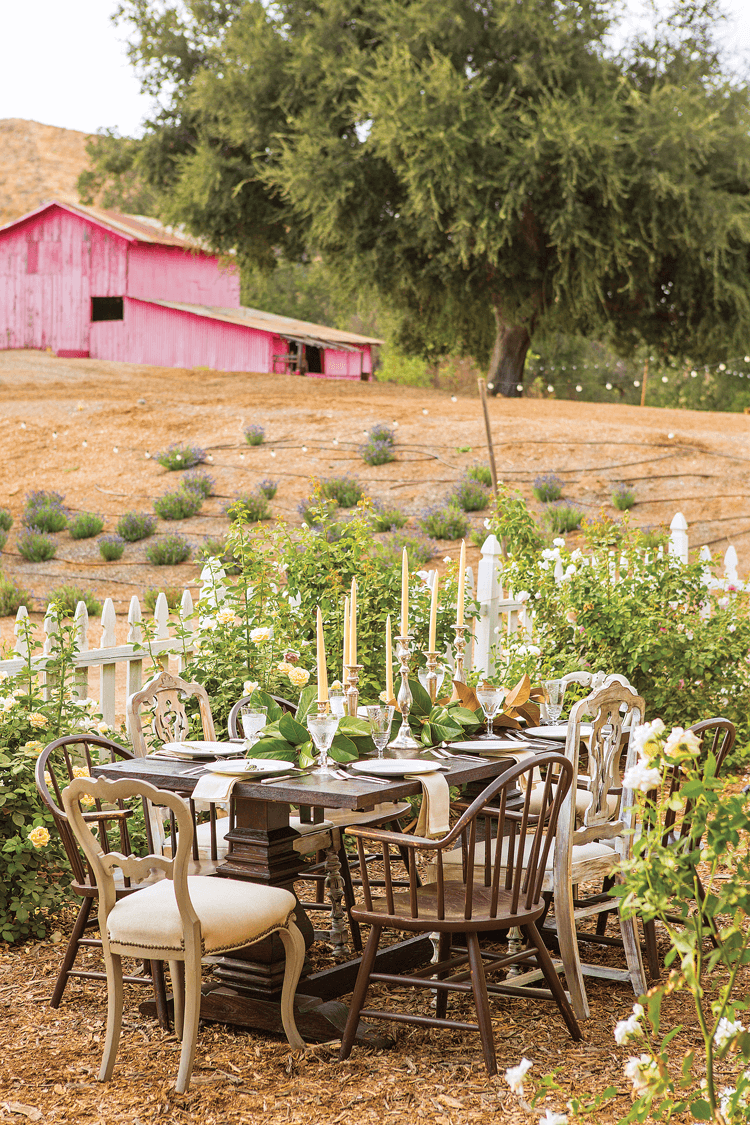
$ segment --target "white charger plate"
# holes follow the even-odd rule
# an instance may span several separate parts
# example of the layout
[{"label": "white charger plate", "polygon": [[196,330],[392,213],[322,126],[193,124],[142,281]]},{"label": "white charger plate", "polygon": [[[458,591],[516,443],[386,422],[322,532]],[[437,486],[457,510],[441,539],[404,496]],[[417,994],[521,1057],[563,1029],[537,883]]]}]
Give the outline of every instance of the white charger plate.
[{"label": "white charger plate", "polygon": [[[560,723],[560,724],[531,728],[527,728],[524,732],[525,735],[536,738],[546,738],[559,740],[563,740],[567,737],[568,723]],[[587,737],[591,734],[592,728],[592,724],[588,723],[582,723],[579,728],[581,737]]]},{"label": "white charger plate", "polygon": [[281,773],[287,773],[295,768],[291,763],[272,759],[240,759],[213,762],[207,764],[206,769],[211,772],[231,776],[249,776],[260,778]]},{"label": "white charger plate", "polygon": [[501,751],[505,750],[514,752],[529,748],[531,744],[519,740],[488,739],[480,740],[452,742],[448,743],[448,749],[458,751],[466,751],[480,756],[489,751]]},{"label": "white charger plate", "polygon": [[168,753],[164,756],[195,759],[227,757],[241,753],[243,748],[240,744],[227,742],[192,740],[186,740],[181,742],[165,743],[162,749]]},{"label": "white charger plate", "polygon": [[360,772],[374,776],[397,777],[407,774],[416,774],[436,772],[446,763],[437,760],[405,759],[371,759],[364,761],[351,762],[350,769],[355,772]]}]

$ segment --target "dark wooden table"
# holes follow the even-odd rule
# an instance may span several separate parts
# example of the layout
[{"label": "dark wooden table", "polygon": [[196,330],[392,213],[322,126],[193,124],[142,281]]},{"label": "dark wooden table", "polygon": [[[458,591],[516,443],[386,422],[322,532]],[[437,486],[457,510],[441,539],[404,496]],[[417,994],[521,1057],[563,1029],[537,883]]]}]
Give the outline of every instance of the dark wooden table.
[{"label": "dark wooden table", "polygon": [[[355,776],[345,782],[312,773],[264,785],[257,781],[238,781],[233,790],[236,813],[234,829],[228,833],[229,851],[217,874],[294,890],[294,882],[304,862],[293,847],[298,834],[289,823],[290,806],[366,809],[383,802],[397,801],[421,792],[419,781],[394,778],[389,784],[379,784]],[[208,959],[213,964],[213,978],[204,985],[201,1018],[259,1029],[282,1032],[279,1006],[284,969],[284,951],[278,934],[230,954]],[[297,989],[295,1013],[300,1033],[309,1040],[324,1041],[341,1035],[349,1009],[337,999],[353,989],[360,962],[358,956],[319,972],[304,970]],[[147,781],[158,787],[189,796],[198,780],[185,774],[195,769],[195,763],[152,758],[139,758],[93,768],[93,775],[114,778],[125,776]],[[428,963],[434,950],[427,936],[418,936],[379,951],[377,972],[402,971]],[[510,764],[506,758],[474,763],[464,759],[453,759],[445,776],[450,786],[473,787],[498,775]],[[381,1046],[391,1043],[381,1032],[361,1023],[357,1039]],[[308,947],[313,941],[313,926],[301,905],[296,916]]]}]

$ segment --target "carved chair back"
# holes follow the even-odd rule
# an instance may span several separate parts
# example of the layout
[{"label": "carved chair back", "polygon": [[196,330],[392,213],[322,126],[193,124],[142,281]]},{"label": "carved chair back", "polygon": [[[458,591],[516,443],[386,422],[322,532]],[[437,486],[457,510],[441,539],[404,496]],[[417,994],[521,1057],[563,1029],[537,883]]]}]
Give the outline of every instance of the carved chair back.
[{"label": "carved chair back", "polygon": [[208,696],[204,687],[196,682],[188,682],[168,672],[161,672],[154,677],[139,691],[130,696],[127,703],[127,723],[136,756],[145,757],[148,751],[143,728],[142,713],[147,707],[153,709],[151,722],[153,737],[159,744],[181,741],[189,735],[189,721],[185,705],[186,697],[194,696],[198,701],[204,740],[216,741],[215,729]]}]

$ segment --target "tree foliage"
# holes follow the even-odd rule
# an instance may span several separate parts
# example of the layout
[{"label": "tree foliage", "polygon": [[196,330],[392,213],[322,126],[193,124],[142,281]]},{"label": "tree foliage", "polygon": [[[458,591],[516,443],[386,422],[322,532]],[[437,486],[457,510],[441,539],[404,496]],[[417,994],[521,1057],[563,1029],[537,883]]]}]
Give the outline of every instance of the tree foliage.
[{"label": "tree foliage", "polygon": [[365,277],[397,315],[397,342],[407,351],[435,357],[450,350],[488,361],[495,390],[515,394],[532,334],[540,328],[602,335],[626,354],[644,343],[666,355],[690,355],[706,362],[742,350],[750,327],[748,272],[750,152],[747,91],[722,78],[713,37],[717,16],[715,0],[679,0],[665,22],[615,56],[608,46],[615,5],[609,0],[419,0],[284,0],[267,7],[255,0],[124,0],[120,13],[134,30],[131,52],[147,88],[167,99],[137,152],[137,170],[159,195],[161,215],[239,254],[242,263],[263,270],[316,252],[354,287]]}]

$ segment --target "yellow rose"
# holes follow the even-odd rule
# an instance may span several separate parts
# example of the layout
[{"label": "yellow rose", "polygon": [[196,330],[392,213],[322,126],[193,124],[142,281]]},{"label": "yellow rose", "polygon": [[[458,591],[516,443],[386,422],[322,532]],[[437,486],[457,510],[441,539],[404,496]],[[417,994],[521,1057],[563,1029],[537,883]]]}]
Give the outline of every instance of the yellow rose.
[{"label": "yellow rose", "polygon": [[286,661],[283,661],[277,664],[277,669],[281,674],[289,674],[292,670],[294,666],[290,663]]},{"label": "yellow rose", "polygon": [[87,767],[83,766],[74,766],[73,769],[73,778],[86,778],[91,777]]},{"label": "yellow rose", "polygon": [[287,674],[290,681],[293,686],[299,688],[306,686],[310,677],[309,671],[299,668],[291,668]]},{"label": "yellow rose", "polygon": [[40,755],[43,749],[43,743],[39,741],[29,741],[24,745],[24,749],[27,753],[32,754],[37,757]]},{"label": "yellow rose", "polygon": [[30,831],[28,834],[28,838],[36,849],[40,849],[49,843],[50,837],[49,831],[45,827],[39,826]]},{"label": "yellow rose", "polygon": [[39,713],[32,713],[30,716],[29,721],[32,726],[38,728],[45,728],[48,724],[48,719],[43,715]]},{"label": "yellow rose", "polygon": [[92,795],[85,794],[80,797],[80,803],[83,808],[88,809],[93,808],[95,804],[95,799]]}]

